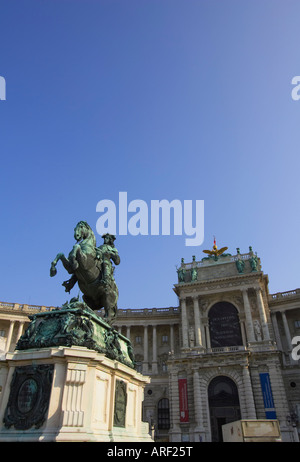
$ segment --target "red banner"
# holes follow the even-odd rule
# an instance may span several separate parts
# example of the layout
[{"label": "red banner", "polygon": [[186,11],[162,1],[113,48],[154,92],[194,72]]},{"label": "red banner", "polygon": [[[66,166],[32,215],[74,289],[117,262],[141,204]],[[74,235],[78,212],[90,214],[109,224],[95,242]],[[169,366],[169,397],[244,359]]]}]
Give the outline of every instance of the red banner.
[{"label": "red banner", "polygon": [[187,383],[187,379],[179,379],[178,381],[179,395],[180,418],[180,422],[189,422],[188,402]]}]

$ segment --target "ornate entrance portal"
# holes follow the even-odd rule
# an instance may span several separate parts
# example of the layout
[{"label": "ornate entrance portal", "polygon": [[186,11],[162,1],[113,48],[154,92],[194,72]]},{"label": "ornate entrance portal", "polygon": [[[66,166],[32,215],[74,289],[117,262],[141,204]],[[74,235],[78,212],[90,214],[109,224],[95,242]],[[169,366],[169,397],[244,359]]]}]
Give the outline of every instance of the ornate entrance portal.
[{"label": "ornate entrance portal", "polygon": [[222,436],[222,425],[238,420],[241,418],[238,392],[237,387],[233,381],[229,377],[223,376],[218,376],[211,381],[208,388],[208,394],[210,414],[212,442],[219,442],[223,441]]}]

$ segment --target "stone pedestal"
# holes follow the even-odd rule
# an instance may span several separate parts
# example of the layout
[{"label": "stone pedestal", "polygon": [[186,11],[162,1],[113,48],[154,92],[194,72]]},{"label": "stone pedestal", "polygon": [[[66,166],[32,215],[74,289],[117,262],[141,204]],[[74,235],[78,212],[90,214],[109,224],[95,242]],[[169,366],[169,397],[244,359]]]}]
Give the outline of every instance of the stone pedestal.
[{"label": "stone pedestal", "polygon": [[0,386],[2,391],[0,395],[0,441],[54,441],[71,442],[75,441],[138,442],[152,442],[147,423],[142,422],[141,417],[144,387],[151,380],[137,372],[131,367],[119,361],[109,358],[103,353],[81,346],[56,346],[21,350],[6,354],[6,360],[0,362]]}]

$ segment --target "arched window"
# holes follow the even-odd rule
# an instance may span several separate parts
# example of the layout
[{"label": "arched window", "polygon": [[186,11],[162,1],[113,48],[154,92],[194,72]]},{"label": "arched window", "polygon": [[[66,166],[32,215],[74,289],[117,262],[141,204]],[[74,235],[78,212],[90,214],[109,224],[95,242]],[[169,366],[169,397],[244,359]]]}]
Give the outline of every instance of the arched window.
[{"label": "arched window", "polygon": [[233,380],[226,376],[216,376],[210,383],[208,389],[209,404],[215,407],[226,407],[235,406],[239,407],[239,400],[237,387]]},{"label": "arched window", "polygon": [[238,313],[236,308],[230,302],[219,302],[211,307],[208,315],[211,345],[211,348],[243,345]]},{"label": "arched window", "polygon": [[170,421],[169,404],[169,400],[166,398],[162,398],[158,403],[158,415],[157,417],[158,429],[169,429],[170,427]]}]

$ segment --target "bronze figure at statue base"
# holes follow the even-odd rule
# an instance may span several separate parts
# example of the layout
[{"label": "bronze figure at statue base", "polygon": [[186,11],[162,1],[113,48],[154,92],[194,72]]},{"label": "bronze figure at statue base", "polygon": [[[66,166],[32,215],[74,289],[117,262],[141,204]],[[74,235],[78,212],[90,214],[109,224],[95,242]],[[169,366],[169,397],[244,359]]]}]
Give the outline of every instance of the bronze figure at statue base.
[{"label": "bronze figure at statue base", "polygon": [[105,354],[108,358],[116,360],[132,368],[136,367],[130,340],[119,333],[86,305],[85,303],[77,299],[73,299],[61,308],[47,312],[40,313],[30,316],[31,322],[29,326],[16,345],[16,350],[25,350],[35,348],[42,348],[60,346],[80,346],[89,348],[101,353]]}]

